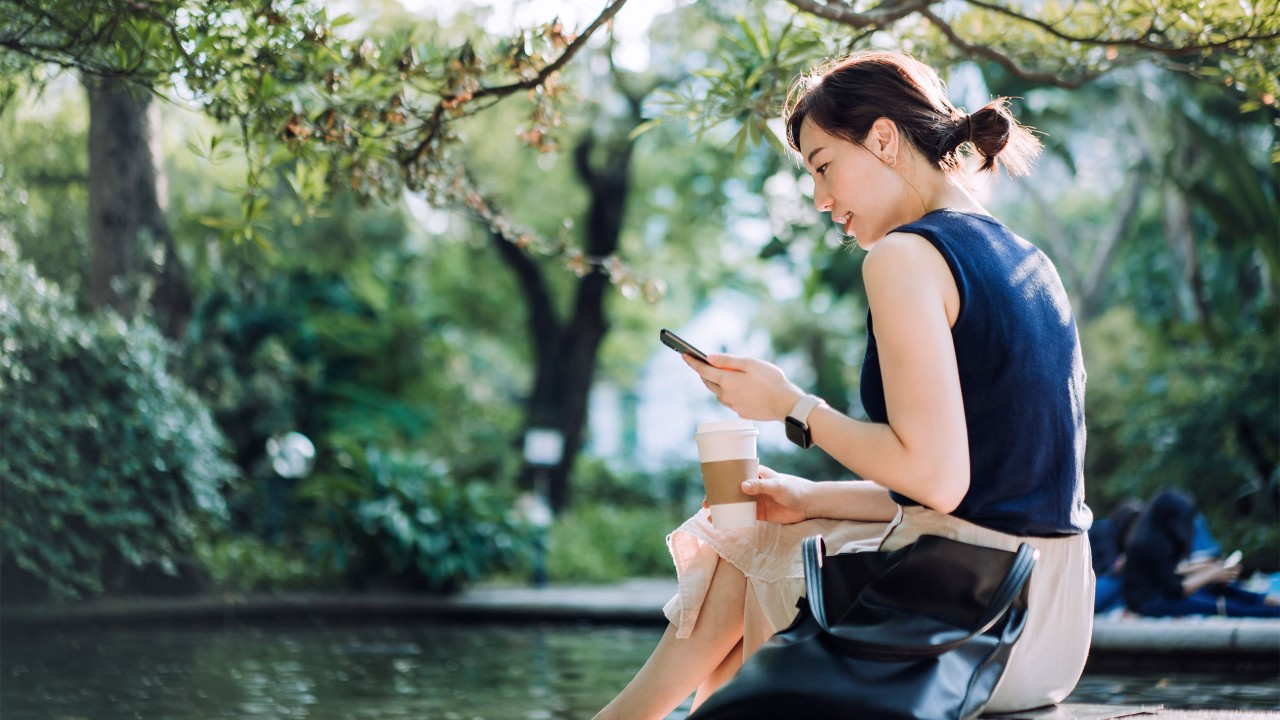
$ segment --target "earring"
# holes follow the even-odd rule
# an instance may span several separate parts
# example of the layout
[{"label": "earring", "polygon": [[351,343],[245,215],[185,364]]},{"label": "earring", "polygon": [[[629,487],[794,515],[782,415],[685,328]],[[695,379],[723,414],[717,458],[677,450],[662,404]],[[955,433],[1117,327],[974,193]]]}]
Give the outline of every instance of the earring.
[{"label": "earring", "polygon": [[896,157],[892,155],[887,155],[883,161],[886,166],[893,169],[896,165]]}]

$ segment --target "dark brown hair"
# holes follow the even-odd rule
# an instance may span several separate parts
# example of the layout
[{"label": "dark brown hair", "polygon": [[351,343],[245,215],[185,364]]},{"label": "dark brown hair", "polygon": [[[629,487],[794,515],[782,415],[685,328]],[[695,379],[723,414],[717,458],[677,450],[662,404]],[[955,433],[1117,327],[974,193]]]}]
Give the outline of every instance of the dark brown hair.
[{"label": "dark brown hair", "polygon": [[998,161],[1012,175],[1025,175],[1042,145],[1029,129],[1016,122],[1008,107],[1008,98],[999,98],[967,116],[952,105],[935,70],[902,53],[877,51],[858,53],[822,64],[797,79],[790,91],[783,110],[789,145],[799,153],[800,128],[806,119],[828,134],[861,144],[877,118],[887,117],[924,157],[946,172],[958,172],[961,167],[961,147],[967,142],[983,158],[982,171],[993,171]]}]

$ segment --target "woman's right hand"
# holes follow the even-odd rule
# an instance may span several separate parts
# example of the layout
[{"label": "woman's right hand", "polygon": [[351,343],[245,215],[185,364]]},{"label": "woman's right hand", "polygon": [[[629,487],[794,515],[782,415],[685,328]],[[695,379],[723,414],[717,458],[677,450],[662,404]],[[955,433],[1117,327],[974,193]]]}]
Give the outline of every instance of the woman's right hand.
[{"label": "woman's right hand", "polygon": [[757,500],[757,518],[762,521],[783,524],[793,524],[809,519],[807,502],[812,481],[791,475],[781,474],[765,466],[760,466],[757,480],[745,480],[742,485],[743,491]]}]

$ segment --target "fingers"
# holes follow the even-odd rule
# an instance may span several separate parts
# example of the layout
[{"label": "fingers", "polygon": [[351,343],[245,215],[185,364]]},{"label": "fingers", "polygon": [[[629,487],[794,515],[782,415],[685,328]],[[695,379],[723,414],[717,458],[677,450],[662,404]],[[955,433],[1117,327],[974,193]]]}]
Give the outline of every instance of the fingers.
[{"label": "fingers", "polygon": [[688,355],[683,356],[688,364],[697,371],[705,378],[718,382],[729,373],[747,372],[751,368],[753,363],[760,362],[749,358],[723,354],[708,355],[708,363],[704,363]]},{"label": "fingers", "polygon": [[713,367],[730,370],[741,371],[745,370],[748,359],[727,354],[709,354],[708,359]]},{"label": "fingers", "polygon": [[763,465],[759,465],[759,470],[758,477],[763,478],[771,478],[775,477],[779,474],[773,469]]},{"label": "fingers", "polygon": [[770,494],[770,490],[777,484],[776,481],[778,474],[770,470],[767,475],[762,471],[756,479],[752,479],[744,480],[741,487],[744,493],[754,496],[764,494]]},{"label": "fingers", "polygon": [[689,355],[686,354],[681,356],[686,363],[700,375],[704,380],[718,383],[724,377],[724,371],[710,364],[704,363]]}]

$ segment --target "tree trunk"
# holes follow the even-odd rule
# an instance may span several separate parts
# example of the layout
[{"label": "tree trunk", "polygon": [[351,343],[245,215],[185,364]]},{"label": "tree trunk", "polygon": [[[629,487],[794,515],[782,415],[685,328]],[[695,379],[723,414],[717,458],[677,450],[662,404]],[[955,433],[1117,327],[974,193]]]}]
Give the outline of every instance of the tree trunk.
[{"label": "tree trunk", "polygon": [[90,104],[89,167],[90,303],[96,308],[111,308],[130,318],[144,299],[149,300],[161,330],[172,339],[181,334],[190,315],[192,300],[187,278],[175,251],[174,240],[163,215],[151,129],[156,115],[148,92],[115,79],[85,79]]},{"label": "tree trunk", "polygon": [[[528,325],[534,348],[535,376],[527,407],[526,433],[533,428],[558,431],[564,440],[560,462],[548,468],[526,464],[521,475],[521,486],[544,491],[553,510],[559,513],[571,504],[570,471],[583,443],[588,403],[599,347],[608,329],[604,306],[610,283],[606,270],[591,265],[577,284],[570,317],[560,320],[540,267],[524,252],[496,234],[490,237],[517,277],[528,307]],[[612,256],[618,249],[629,183],[631,142],[623,140],[610,143],[607,158],[596,167],[589,158],[597,141],[589,134],[574,150],[576,171],[591,195],[583,236],[584,254],[590,259]]]}]

